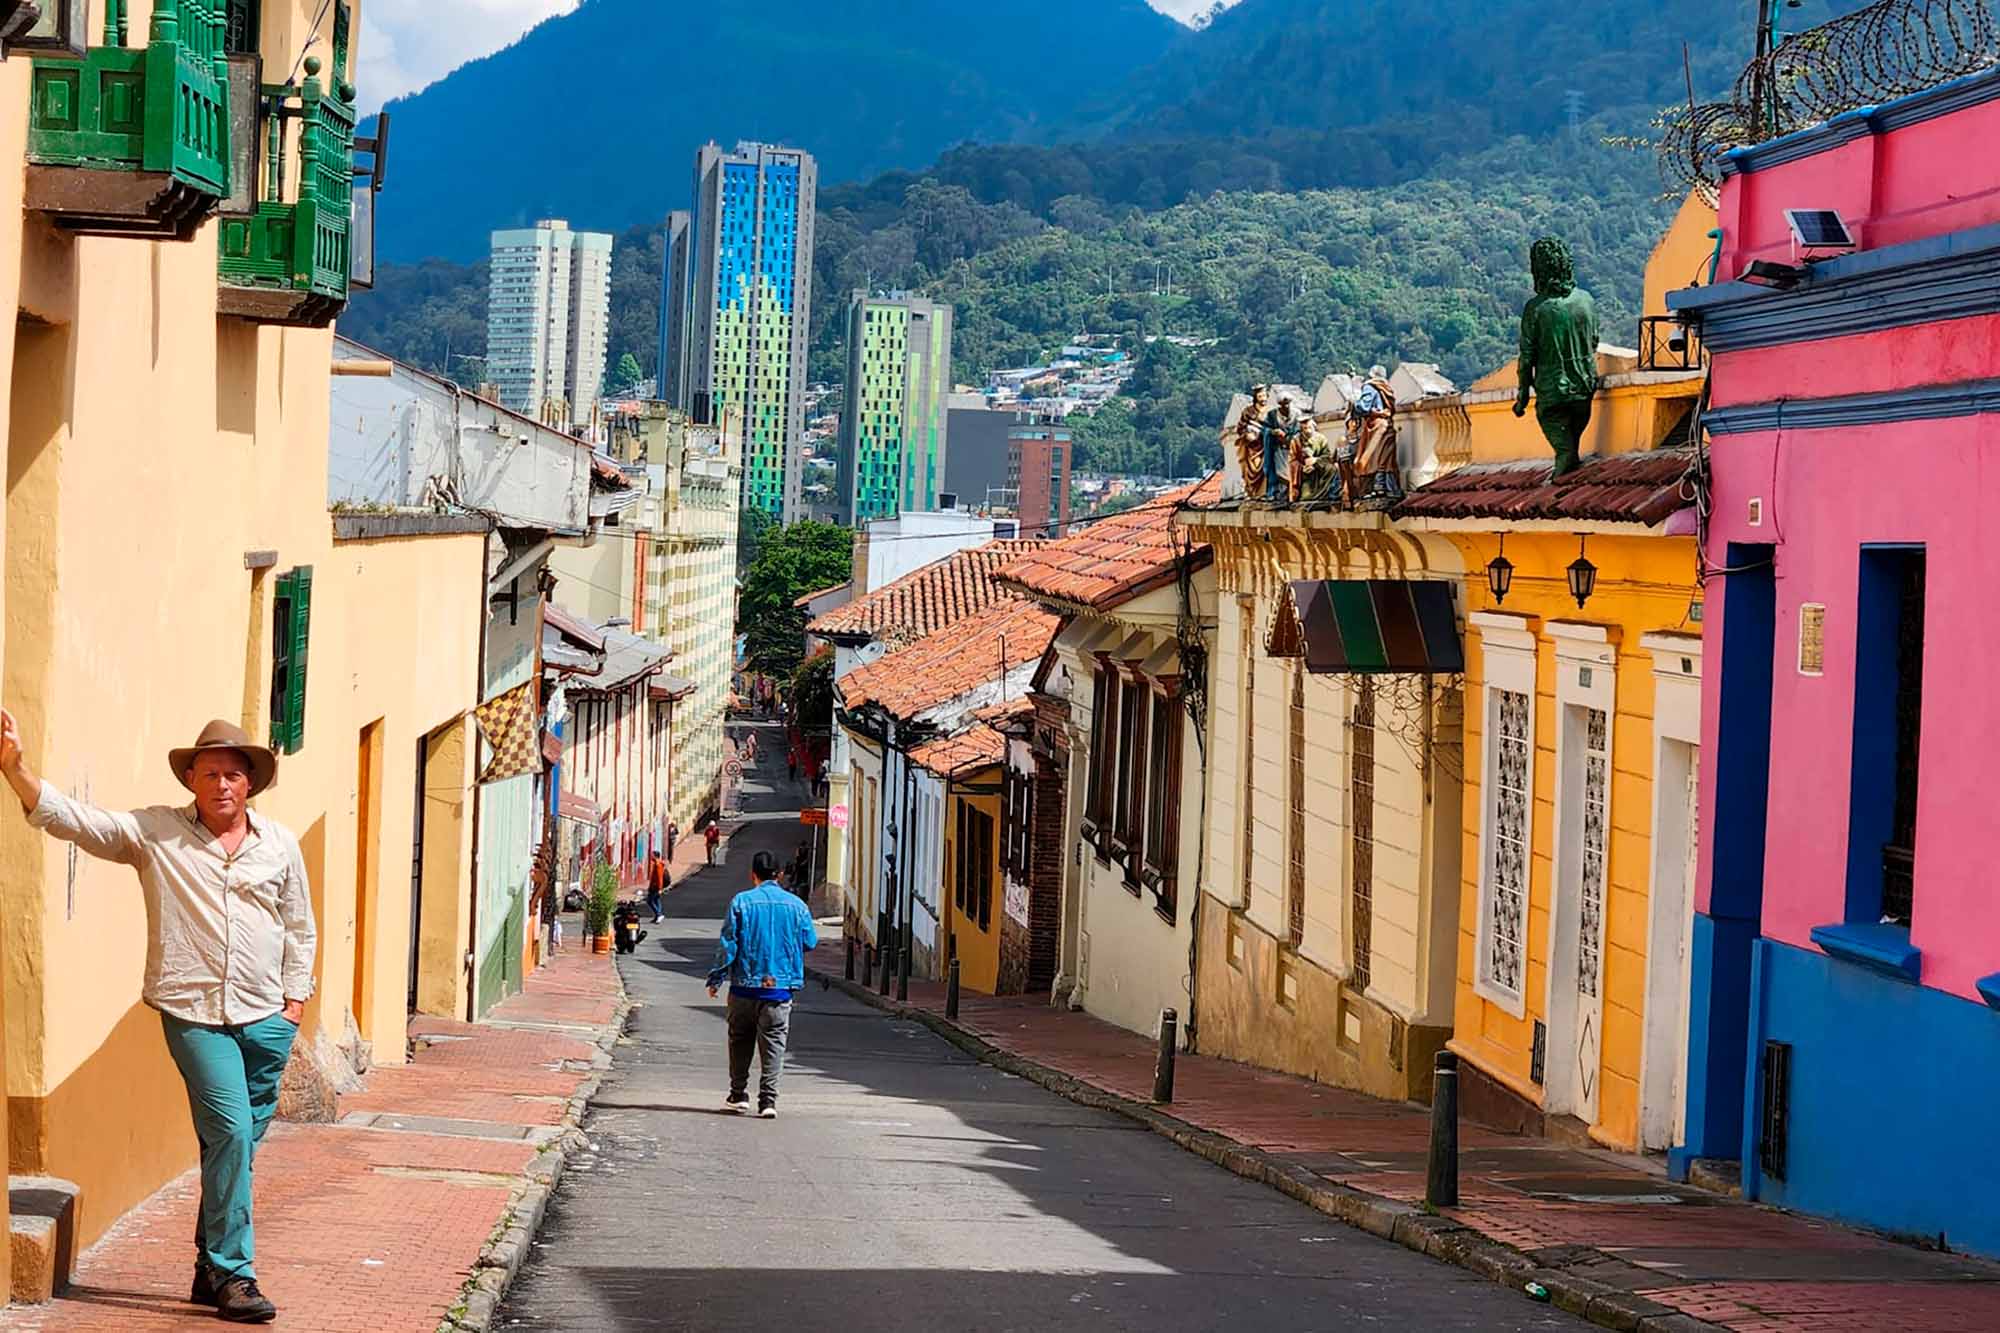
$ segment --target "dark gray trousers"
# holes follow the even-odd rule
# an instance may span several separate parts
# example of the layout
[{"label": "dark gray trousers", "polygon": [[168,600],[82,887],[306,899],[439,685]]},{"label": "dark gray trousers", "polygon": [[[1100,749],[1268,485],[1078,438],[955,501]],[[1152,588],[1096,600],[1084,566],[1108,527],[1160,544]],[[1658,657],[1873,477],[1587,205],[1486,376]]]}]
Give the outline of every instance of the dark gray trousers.
[{"label": "dark gray trousers", "polygon": [[727,1019],[731,1098],[746,1096],[753,1047],[759,1058],[760,1072],[758,1107],[775,1106],[779,1081],[785,1058],[792,1001],[766,1001],[731,995],[728,1002]]}]

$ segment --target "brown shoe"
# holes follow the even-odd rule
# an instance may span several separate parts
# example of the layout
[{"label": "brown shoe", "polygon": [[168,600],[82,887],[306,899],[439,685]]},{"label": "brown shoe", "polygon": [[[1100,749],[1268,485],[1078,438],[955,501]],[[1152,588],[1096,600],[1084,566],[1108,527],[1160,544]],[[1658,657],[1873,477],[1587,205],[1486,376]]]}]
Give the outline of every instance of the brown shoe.
[{"label": "brown shoe", "polygon": [[222,1281],[216,1288],[217,1317],[229,1322],[246,1323],[265,1323],[273,1320],[277,1313],[275,1306],[260,1292],[254,1279],[237,1277]]},{"label": "brown shoe", "polygon": [[206,1261],[198,1260],[195,1266],[194,1275],[189,1299],[190,1303],[213,1306],[218,1303],[216,1290],[217,1284],[215,1270]]}]

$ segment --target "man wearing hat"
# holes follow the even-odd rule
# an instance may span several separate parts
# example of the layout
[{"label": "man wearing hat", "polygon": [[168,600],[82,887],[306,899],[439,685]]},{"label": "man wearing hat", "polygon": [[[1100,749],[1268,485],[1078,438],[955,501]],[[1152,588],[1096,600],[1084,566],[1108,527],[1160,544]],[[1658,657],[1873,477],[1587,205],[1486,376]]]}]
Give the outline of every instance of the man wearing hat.
[{"label": "man wearing hat", "polygon": [[142,998],[160,1014],[167,1046],[186,1084],[201,1151],[202,1194],[197,1224],[193,1301],[215,1306],[220,1317],[233,1322],[269,1322],[277,1312],[255,1283],[252,1222],[251,1162],[276,1108],[278,1087],[312,987],[316,936],[304,863],[294,834],[247,806],[276,780],[277,757],[231,723],[212,721],[191,746],[169,751],[169,769],[193,795],[193,804],[112,813],[75,800],[28,772],[16,720],[0,709],[0,773],[19,798],[31,824],[98,857],[134,867],[144,892],[150,935]]}]

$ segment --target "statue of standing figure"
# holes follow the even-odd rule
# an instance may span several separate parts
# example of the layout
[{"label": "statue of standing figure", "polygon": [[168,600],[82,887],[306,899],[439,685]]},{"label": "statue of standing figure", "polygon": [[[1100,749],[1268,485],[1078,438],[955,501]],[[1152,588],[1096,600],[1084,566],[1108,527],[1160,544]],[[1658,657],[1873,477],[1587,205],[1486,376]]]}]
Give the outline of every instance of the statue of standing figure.
[{"label": "statue of standing figure", "polygon": [[1573,259],[1564,241],[1546,236],[1533,243],[1530,256],[1535,295],[1525,306],[1521,320],[1517,397],[1512,411],[1518,418],[1527,412],[1532,391],[1538,423],[1556,456],[1551,478],[1559,478],[1578,467],[1580,443],[1591,419],[1593,399],[1598,386],[1597,357],[1599,322],[1592,296],[1576,285]]},{"label": "statue of standing figure", "polygon": [[1234,440],[1246,498],[1264,498],[1269,477],[1264,468],[1264,426],[1269,394],[1268,386],[1258,385],[1253,389],[1251,401],[1240,414],[1234,428]]},{"label": "statue of standing figure", "polygon": [[1262,471],[1265,482],[1264,498],[1273,505],[1288,506],[1297,497],[1290,479],[1292,470],[1290,466],[1293,442],[1299,430],[1299,421],[1293,410],[1291,394],[1285,393],[1280,397],[1278,405],[1266,414],[1263,425],[1262,448]]},{"label": "statue of standing figure", "polygon": [[1402,498],[1394,420],[1396,400],[1384,366],[1373,366],[1348,410],[1346,441],[1339,453],[1346,503],[1348,508],[1360,508],[1364,503],[1384,507]]}]

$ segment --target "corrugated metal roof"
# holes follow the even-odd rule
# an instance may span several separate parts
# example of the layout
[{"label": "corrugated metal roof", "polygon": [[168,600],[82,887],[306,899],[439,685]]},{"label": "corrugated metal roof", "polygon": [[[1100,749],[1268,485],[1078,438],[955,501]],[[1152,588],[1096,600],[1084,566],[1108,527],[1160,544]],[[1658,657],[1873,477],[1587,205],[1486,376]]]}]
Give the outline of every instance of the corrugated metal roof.
[{"label": "corrugated metal roof", "polygon": [[571,687],[585,692],[607,692],[617,690],[664,666],[673,656],[672,650],[644,637],[616,630],[605,630],[605,655],[603,667],[596,674],[577,676]]},{"label": "corrugated metal roof", "polygon": [[1583,520],[1657,524],[1693,502],[1682,494],[1681,481],[1694,457],[1690,449],[1670,448],[1591,458],[1559,480],[1550,480],[1551,462],[1543,460],[1467,465],[1413,491],[1391,512],[1397,517],[1533,520]]},{"label": "corrugated metal roof", "polygon": [[[1174,577],[1177,545],[1172,523],[1176,509],[1183,504],[1212,504],[1220,495],[1221,475],[1217,474],[1196,485],[1169,492],[1132,509],[1091,523],[1072,535],[1009,563],[997,577],[1031,596],[1107,610]],[[1205,563],[1211,556],[1207,545],[1195,545],[1189,553]]]}]

